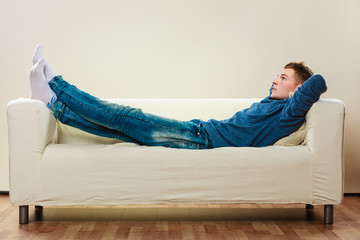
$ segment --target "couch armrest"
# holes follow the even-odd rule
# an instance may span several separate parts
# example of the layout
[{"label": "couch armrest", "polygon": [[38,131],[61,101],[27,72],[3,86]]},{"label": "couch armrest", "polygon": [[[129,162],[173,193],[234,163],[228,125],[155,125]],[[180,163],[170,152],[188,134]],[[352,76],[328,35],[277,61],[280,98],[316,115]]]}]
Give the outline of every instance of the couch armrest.
[{"label": "couch armrest", "polygon": [[51,112],[41,101],[21,98],[10,101],[7,106],[8,132],[9,145],[10,185],[10,201],[15,205],[32,204],[26,199],[36,199],[41,188],[41,182],[40,161],[46,146],[50,143],[54,141],[54,137],[56,126],[56,121]]},{"label": "couch armrest", "polygon": [[306,117],[306,134],[304,143],[310,150],[312,154],[313,193],[313,204],[340,204],[343,199],[344,167],[344,154],[343,150],[344,142],[344,130],[345,108],[344,103],[339,100],[333,99],[321,99],[312,106]]}]

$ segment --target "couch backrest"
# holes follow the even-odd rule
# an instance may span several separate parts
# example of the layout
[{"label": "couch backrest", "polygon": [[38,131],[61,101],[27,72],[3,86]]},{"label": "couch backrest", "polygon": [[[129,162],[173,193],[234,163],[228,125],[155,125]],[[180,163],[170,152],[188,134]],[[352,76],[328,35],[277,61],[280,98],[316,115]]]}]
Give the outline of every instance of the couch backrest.
[{"label": "couch backrest", "polygon": [[[136,108],[141,108],[145,112],[179,120],[185,120],[198,119],[207,120],[213,118],[219,120],[229,118],[234,115],[238,111],[250,107],[252,103],[261,101],[261,99],[251,98],[245,98],[231,99],[227,98],[221,99],[216,99],[105,99],[109,101]],[[66,125],[58,123],[57,134],[58,143],[77,143],[81,144],[98,143],[110,144],[111,143],[119,142],[118,140],[105,138],[92,135]]]}]

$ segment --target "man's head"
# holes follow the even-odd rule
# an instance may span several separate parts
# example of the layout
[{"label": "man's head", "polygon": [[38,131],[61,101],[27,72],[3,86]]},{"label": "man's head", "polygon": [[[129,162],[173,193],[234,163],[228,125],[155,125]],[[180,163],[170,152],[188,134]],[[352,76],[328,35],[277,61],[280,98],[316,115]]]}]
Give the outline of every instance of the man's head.
[{"label": "man's head", "polygon": [[271,98],[278,99],[284,99],[289,97],[290,92],[294,92],[310,77],[314,74],[312,70],[302,62],[291,62],[284,66],[283,71],[278,75],[276,79],[273,80],[273,84]]}]

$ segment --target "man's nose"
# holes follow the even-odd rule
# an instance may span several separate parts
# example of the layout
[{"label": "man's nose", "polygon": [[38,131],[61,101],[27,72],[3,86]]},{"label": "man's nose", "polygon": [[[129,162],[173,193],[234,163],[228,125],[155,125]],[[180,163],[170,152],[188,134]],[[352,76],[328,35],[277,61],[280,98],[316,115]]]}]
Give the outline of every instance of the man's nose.
[{"label": "man's nose", "polygon": [[279,78],[278,77],[274,79],[272,83],[276,85],[278,84],[278,80]]}]

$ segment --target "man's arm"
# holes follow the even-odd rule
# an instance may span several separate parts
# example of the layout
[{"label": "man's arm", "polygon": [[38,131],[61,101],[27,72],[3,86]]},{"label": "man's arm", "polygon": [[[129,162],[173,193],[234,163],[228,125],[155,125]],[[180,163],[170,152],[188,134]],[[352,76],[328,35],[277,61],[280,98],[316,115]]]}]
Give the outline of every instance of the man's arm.
[{"label": "man's arm", "polygon": [[290,117],[294,118],[301,117],[305,117],[308,111],[315,102],[319,100],[321,94],[327,91],[327,85],[324,77],[318,74],[312,76],[302,84],[290,99],[290,100],[284,109],[284,114],[288,115],[283,117]]}]

